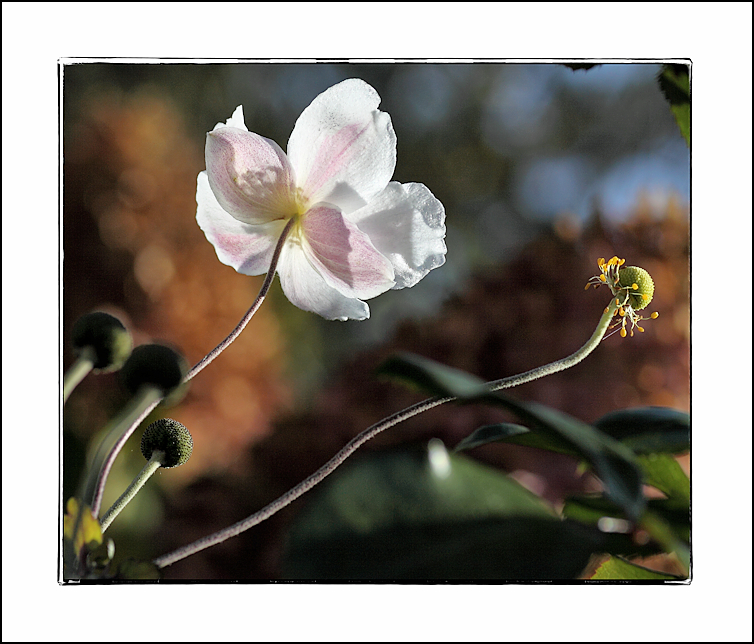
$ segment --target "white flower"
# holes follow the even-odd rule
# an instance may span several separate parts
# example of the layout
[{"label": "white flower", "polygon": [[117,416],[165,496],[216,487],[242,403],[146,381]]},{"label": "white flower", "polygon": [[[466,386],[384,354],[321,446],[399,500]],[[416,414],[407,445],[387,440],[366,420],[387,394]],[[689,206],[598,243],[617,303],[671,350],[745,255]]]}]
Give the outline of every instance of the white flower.
[{"label": "white flower", "polygon": [[444,207],[423,184],[390,182],[396,164],[396,138],[389,115],[377,109],[381,98],[371,86],[359,79],[350,79],[333,86],[314,99],[298,118],[288,143],[287,154],[274,142],[247,130],[240,105],[225,124],[218,124],[207,136],[205,155],[207,170],[198,174],[197,221],[222,262],[247,275],[267,273],[276,243],[289,219],[295,219],[280,256],[277,270],[284,293],[297,307],[336,320],[369,318],[369,307],[364,301],[391,289],[411,287],[446,260]]}]

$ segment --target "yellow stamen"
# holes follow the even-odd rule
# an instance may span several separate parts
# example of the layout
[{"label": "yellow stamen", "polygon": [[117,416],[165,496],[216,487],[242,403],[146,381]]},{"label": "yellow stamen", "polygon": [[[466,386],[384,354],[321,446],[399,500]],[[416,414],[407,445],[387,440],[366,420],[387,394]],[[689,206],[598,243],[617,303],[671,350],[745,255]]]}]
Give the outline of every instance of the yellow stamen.
[{"label": "yellow stamen", "polygon": [[650,316],[651,319],[657,319],[659,317],[659,313],[657,312],[653,312]]}]

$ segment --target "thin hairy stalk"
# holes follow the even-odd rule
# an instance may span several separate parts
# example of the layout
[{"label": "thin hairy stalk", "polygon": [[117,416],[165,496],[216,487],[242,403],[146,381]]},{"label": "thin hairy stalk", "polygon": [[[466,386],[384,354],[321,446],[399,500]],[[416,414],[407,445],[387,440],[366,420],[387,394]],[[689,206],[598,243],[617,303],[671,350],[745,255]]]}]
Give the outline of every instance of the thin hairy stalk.
[{"label": "thin hairy stalk", "polygon": [[[295,219],[291,218],[284,228],[278,240],[271,259],[271,264],[261,288],[254,302],[236,327],[224,340],[193,367],[184,378],[184,382],[188,382],[207,366],[238,337],[261,305],[265,298],[272,284],[282,249]],[[99,473],[91,507],[94,514],[98,516],[108,475],[119,452],[138,426],[157,405],[163,399],[160,398],[143,414],[134,420],[132,424],[126,428],[111,450]]]},{"label": "thin hairy stalk", "polygon": [[104,515],[101,521],[101,528],[103,534],[112,522],[135,496],[153,474],[162,466],[165,456],[165,452],[156,449],[149,460],[141,471],[135,478],[129,486]]},{"label": "thin hairy stalk", "polygon": [[[458,399],[449,396],[430,398],[415,404],[384,419],[366,429],[354,438],[333,457],[313,474],[277,499],[250,516],[226,528],[153,560],[156,566],[163,568],[207,548],[216,545],[253,527],[269,518],[317,485],[328,476],[362,445],[383,431],[413,417],[441,405]],[[614,299],[605,310],[592,336],[579,350],[565,358],[541,367],[516,375],[487,383],[491,391],[509,388],[567,369],[581,361],[596,348],[603,337],[618,307]]]},{"label": "thin hairy stalk", "polygon": [[265,298],[272,284],[281,252],[286,239],[296,218],[291,218],[284,228],[274,250],[270,266],[258,295],[256,299],[245,315],[233,331],[224,340],[193,367],[186,375],[184,382],[188,382],[207,366],[238,337],[261,305]]},{"label": "thin hairy stalk", "polygon": [[85,347],[81,354],[69,369],[64,376],[63,389],[63,402],[65,403],[74,389],[92,370],[96,357],[94,350],[90,347]]},{"label": "thin hairy stalk", "polygon": [[91,510],[95,516],[99,516],[107,477],[117,455],[135,429],[151,412],[163,398],[163,392],[159,388],[146,386],[142,388],[127,404],[123,411],[112,421],[101,444],[96,453],[89,471],[89,476],[84,493],[82,497],[87,504],[91,498]]}]

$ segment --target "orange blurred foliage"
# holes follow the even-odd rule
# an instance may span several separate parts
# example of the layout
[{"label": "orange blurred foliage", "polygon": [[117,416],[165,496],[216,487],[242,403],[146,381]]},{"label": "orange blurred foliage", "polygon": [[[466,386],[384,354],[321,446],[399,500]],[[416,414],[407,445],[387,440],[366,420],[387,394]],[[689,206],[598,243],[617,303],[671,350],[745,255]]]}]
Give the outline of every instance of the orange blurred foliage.
[{"label": "orange blurred foliage", "polygon": [[[80,109],[78,119],[66,122],[64,141],[64,338],[70,337],[70,327],[79,316],[95,308],[106,308],[126,321],[137,344],[153,340],[164,341],[178,348],[192,365],[231,332],[254,299],[263,279],[244,276],[221,264],[195,221],[196,176],[204,167],[202,143],[187,138],[181,113],[164,97],[143,92],[127,95],[112,93],[93,97]],[[162,412],[185,424],[194,436],[195,450],[191,460],[166,478],[178,485],[211,468],[238,468],[244,448],[270,431],[270,418],[291,397],[281,374],[284,344],[272,311],[264,306],[234,344],[192,382],[186,397],[178,407]],[[78,431],[87,437],[107,420],[97,408],[108,393],[95,385],[77,390],[71,400],[72,418],[85,421]],[[66,346],[65,364],[73,360]],[[113,388],[111,379],[104,386]]]}]

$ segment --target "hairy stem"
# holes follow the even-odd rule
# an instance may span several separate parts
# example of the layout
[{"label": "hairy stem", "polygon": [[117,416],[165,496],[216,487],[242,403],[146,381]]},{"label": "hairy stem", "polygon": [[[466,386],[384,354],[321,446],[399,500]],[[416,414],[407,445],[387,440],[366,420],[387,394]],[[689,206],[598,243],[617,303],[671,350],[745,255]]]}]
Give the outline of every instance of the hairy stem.
[{"label": "hairy stem", "polygon": [[81,354],[71,366],[64,376],[63,387],[63,402],[66,403],[71,393],[75,388],[92,370],[96,357],[94,350],[90,347],[85,347]]},{"label": "hairy stem", "polygon": [[135,496],[153,474],[161,467],[165,457],[165,451],[155,450],[149,460],[144,467],[120,497],[116,501],[106,513],[101,520],[101,528],[103,534],[112,522],[125,507]]},{"label": "hairy stem", "polygon": [[[207,366],[234,341],[246,326],[263,302],[272,284],[282,249],[295,219],[291,218],[284,228],[278,240],[271,259],[271,264],[261,288],[254,302],[234,330],[218,345],[192,368],[184,378],[184,382],[188,382]],[[131,424],[125,428],[118,440],[110,451],[100,470],[93,496],[92,511],[98,516],[106,482],[111,468],[119,452],[138,426],[159,403],[163,396],[157,400],[141,415],[133,420]],[[88,494],[85,498],[89,498]]]},{"label": "hairy stem", "polygon": [[[328,476],[363,444],[383,431],[415,416],[445,403],[456,400],[456,397],[433,397],[410,406],[382,420],[366,429],[354,438],[333,457],[313,474],[277,499],[250,516],[226,528],[153,560],[156,566],[163,568],[200,551],[220,543],[245,531],[267,519],[314,487]],[[587,342],[577,351],[567,357],[544,366],[519,374],[487,383],[491,391],[509,388],[567,369],[586,358],[600,343],[618,307],[614,298],[604,312],[594,332]]]}]

